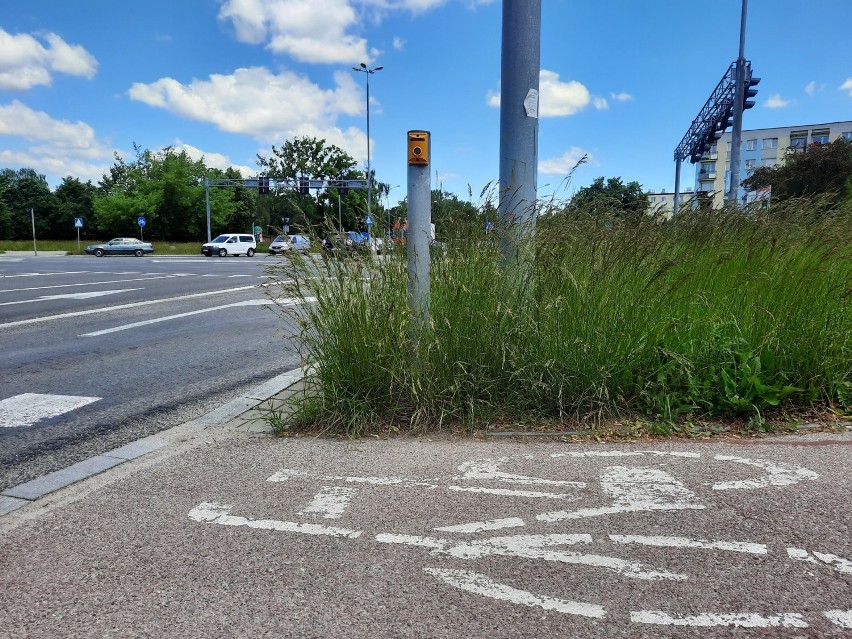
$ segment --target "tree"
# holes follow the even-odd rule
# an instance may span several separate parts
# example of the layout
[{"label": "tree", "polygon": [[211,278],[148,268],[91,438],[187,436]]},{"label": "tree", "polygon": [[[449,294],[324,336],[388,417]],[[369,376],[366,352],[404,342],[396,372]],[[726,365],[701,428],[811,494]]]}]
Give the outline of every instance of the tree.
[{"label": "tree", "polygon": [[743,188],[753,191],[771,187],[772,200],[780,200],[825,194],[830,195],[834,203],[852,197],[852,141],[840,138],[828,144],[815,143],[798,152],[788,151],[784,164],[774,167],[759,167],[752,175],[742,182]]},{"label": "tree", "polygon": [[2,239],[20,239],[31,238],[33,233],[32,221],[34,217],[36,236],[43,238],[53,238],[55,231],[51,226],[57,204],[56,199],[50,189],[45,176],[30,168],[17,169],[3,169],[0,173],[0,189],[5,205],[5,213],[0,209],[0,227],[5,230]]},{"label": "tree", "polygon": [[641,184],[635,181],[624,184],[621,178],[610,178],[598,177],[590,186],[580,188],[572,198],[569,208],[589,213],[608,215],[625,218],[636,218],[643,215],[648,211],[649,205],[648,195],[643,191]]},{"label": "tree", "polygon": [[[352,179],[363,179],[364,175],[355,170],[356,162],[351,156],[337,146],[326,144],[325,140],[309,137],[298,137],[291,141],[287,141],[280,147],[273,146],[270,158],[258,154],[257,162],[267,176],[274,180],[290,180],[295,186],[287,192],[280,191],[275,194],[277,199],[266,206],[271,206],[284,217],[289,217],[293,225],[321,225],[325,219],[337,220],[338,216],[338,193],[334,190],[313,196],[299,194],[297,183],[300,178],[323,180]],[[340,200],[341,217],[345,217],[347,222],[344,226],[353,226],[358,219],[359,200],[367,198],[357,190],[352,190]]]},{"label": "tree", "polygon": [[66,176],[54,192],[57,204],[51,223],[54,239],[71,239],[76,237],[76,230],[74,226],[74,218],[83,218],[88,223],[93,223],[93,202],[96,191],[96,187],[89,181],[84,183],[74,177]]}]

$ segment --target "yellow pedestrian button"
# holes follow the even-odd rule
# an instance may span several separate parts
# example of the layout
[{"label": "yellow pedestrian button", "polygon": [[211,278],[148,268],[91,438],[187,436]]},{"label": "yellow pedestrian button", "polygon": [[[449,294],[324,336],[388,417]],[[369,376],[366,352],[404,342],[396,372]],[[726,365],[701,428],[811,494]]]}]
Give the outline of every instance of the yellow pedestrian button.
[{"label": "yellow pedestrian button", "polygon": [[408,131],[408,161],[409,165],[429,165],[429,132],[425,131]]}]

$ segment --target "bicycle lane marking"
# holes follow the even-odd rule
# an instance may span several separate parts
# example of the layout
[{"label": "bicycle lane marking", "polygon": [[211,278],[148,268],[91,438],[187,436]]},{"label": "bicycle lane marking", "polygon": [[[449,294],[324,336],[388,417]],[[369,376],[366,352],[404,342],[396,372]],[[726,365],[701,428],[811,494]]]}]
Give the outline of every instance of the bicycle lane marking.
[{"label": "bicycle lane marking", "polygon": [[[592,543],[611,542],[614,547],[638,545],[662,548],[768,555],[767,545],[748,541],[718,540],[659,535],[608,535],[606,539],[593,539],[590,534],[528,534],[481,538],[468,541],[440,537],[380,532],[372,536],[374,542],[424,548],[433,556],[443,555],[466,561],[497,555],[512,558],[541,560],[603,569],[630,579],[687,581],[690,576],[621,558],[566,549]],[[282,469],[268,478],[271,483],[299,480],[330,482],[345,486],[323,486],[299,515],[333,519],[342,518],[358,491],[352,485],[453,491],[474,490],[492,495],[513,495],[548,500],[578,500],[575,494],[462,485],[471,481],[578,490],[588,487],[585,482],[557,480],[505,472],[501,466],[514,461],[537,459],[531,455],[474,460],[458,465],[462,474],[451,477],[449,486],[439,478],[314,475],[294,469]],[[535,516],[539,524],[633,512],[704,509],[693,492],[670,474],[659,469],[611,466],[600,469],[601,488],[611,502],[602,506],[571,511],[549,511]],[[585,617],[604,618],[608,613],[600,604],[553,597],[495,581],[492,577],[474,571],[423,566],[424,572],[441,582],[459,590],[500,601]],[[673,626],[767,628],[776,627],[801,628],[810,627],[802,613],[787,611],[775,613],[740,611],[717,611],[680,615],[660,610],[630,610],[629,617],[632,623]],[[737,464],[762,472],[757,477],[713,482],[705,485],[714,490],[752,490],[785,487],[807,480],[817,480],[818,474],[805,468],[765,460],[715,454],[713,461]],[[294,522],[252,519],[230,515],[231,506],[204,502],[190,512],[189,517],[195,521],[286,532],[363,539],[363,531]],[[549,457],[635,459],[669,457],[689,461],[700,461],[701,454],[660,451],[596,451],[553,454]],[[434,531],[469,535],[507,528],[522,528],[528,524],[522,517],[507,517],[498,519],[457,523],[436,527]],[[827,552],[787,547],[787,558],[809,563],[820,563],[842,574],[852,574],[852,561]],[[852,628],[852,610],[834,609],[820,613],[831,623],[845,629]]]}]

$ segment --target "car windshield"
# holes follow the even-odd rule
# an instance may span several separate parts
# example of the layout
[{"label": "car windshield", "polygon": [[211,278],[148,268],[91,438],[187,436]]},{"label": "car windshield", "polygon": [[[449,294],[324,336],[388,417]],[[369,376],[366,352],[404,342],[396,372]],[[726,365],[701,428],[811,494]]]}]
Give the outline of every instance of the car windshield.
[{"label": "car windshield", "polygon": [[210,243],[223,243],[227,241],[230,236],[228,235],[221,235],[217,237]]},{"label": "car windshield", "polygon": [[273,243],[278,243],[285,242],[289,241],[287,239],[281,236],[277,236],[273,241]]}]

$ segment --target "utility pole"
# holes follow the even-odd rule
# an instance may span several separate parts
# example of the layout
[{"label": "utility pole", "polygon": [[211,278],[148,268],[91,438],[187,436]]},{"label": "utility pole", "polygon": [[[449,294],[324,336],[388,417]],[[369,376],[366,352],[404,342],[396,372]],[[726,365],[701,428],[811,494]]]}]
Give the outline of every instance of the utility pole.
[{"label": "utility pole", "polygon": [[745,95],[746,67],[745,53],[745,38],[747,7],[748,0],[742,0],[739,48],[739,52],[736,64],[736,92],[734,101],[733,122],[730,159],[730,179],[729,190],[726,195],[726,203],[736,206],[738,198],[742,124]]}]

